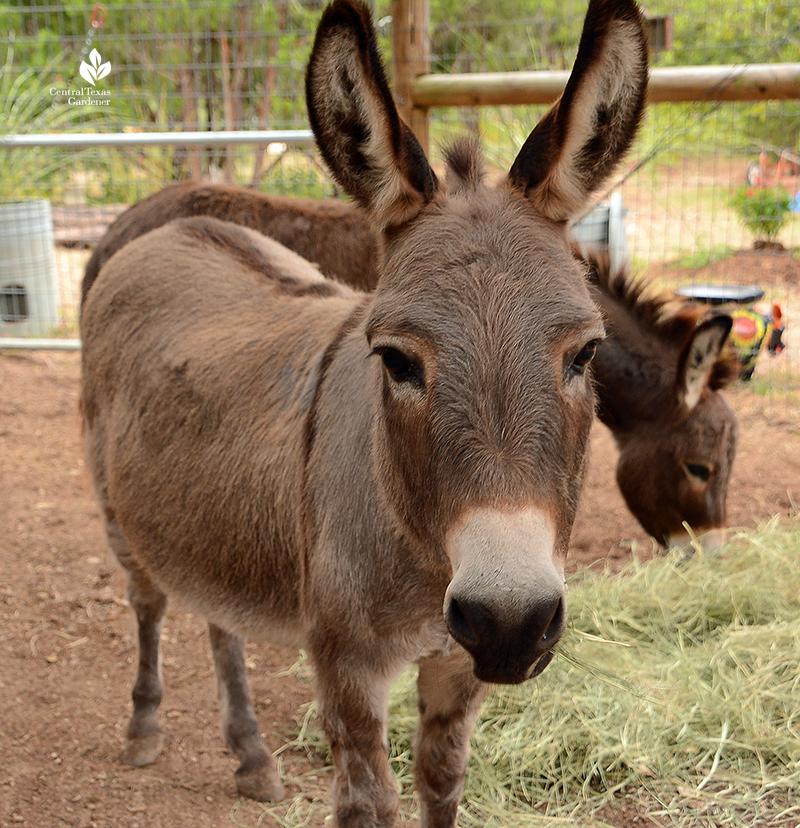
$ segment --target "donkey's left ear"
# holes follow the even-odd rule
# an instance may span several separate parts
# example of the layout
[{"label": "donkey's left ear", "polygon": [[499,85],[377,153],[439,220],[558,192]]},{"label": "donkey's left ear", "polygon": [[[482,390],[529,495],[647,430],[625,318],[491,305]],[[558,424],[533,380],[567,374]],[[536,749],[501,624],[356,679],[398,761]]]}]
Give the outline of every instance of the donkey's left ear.
[{"label": "donkey's left ear", "polygon": [[438,187],[437,179],[413,133],[398,115],[377,46],[369,9],[358,0],[335,0],[326,9],[319,24],[306,75],[306,89],[309,118],[320,151],[337,182],[367,210],[371,218],[381,229],[409,221],[434,197]]},{"label": "donkey's left ear", "polygon": [[509,181],[527,196],[540,214],[557,221],[566,221],[577,217],[587,207],[591,194],[603,184],[632,143],[644,110],[648,75],[648,46],[642,16],[634,0],[590,0],[575,63],[563,94],[529,136],[509,172]]},{"label": "donkey's left ear", "polygon": [[715,364],[720,357],[723,347],[732,327],[732,317],[725,315],[719,315],[711,318],[697,326],[691,337],[682,350],[679,360],[677,379],[679,395],[688,410],[692,410],[698,403],[703,391],[706,387]]}]

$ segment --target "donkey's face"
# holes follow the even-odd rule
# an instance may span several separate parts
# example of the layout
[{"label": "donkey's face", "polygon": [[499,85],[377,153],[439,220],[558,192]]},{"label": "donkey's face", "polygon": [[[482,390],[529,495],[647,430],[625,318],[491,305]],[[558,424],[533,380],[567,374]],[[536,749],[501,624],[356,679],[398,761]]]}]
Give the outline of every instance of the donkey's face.
[{"label": "donkey's face", "polygon": [[727,489],[736,448],[738,425],[722,393],[737,371],[724,350],[733,319],[721,313],[706,319],[698,306],[686,305],[675,311],[667,294],[654,295],[645,281],[633,278],[626,268],[612,269],[609,256],[591,250],[585,257],[593,296],[603,311],[608,334],[591,369],[597,381],[599,419],[611,429],[620,451],[616,478],[630,510],[648,533],[664,546],[683,545],[688,539],[687,529],[710,551],[724,539]]},{"label": "donkey's face", "polygon": [[[683,545],[690,539],[686,525],[707,552],[716,549],[725,538],[727,490],[738,438],[738,428],[735,416],[720,392],[706,388],[702,396],[691,409],[680,403],[659,422],[643,422],[626,437],[617,468],[617,480],[627,504],[645,529],[664,546]],[[654,440],[654,428],[659,434]]]},{"label": "donkey's face", "polygon": [[575,68],[563,97],[527,140],[508,176],[495,190],[484,185],[478,148],[463,142],[449,152],[447,187],[439,183],[413,135],[398,117],[381,66],[367,10],[352,2],[338,0],[324,13],[306,76],[309,114],[321,152],[342,186],[362,204],[384,236],[385,254],[381,278],[362,327],[372,359],[373,460],[384,499],[401,535],[440,566],[449,580],[442,612],[450,634],[473,655],[476,675],[487,682],[519,682],[541,669],[564,628],[566,613],[560,557],[566,552],[581,483],[588,435],[593,415],[593,392],[585,369],[604,330],[566,241],[565,223],[586,201],[630,143],[641,113],[646,76],[646,51],[638,12],[632,3],[597,0],[591,4]]},{"label": "donkey's face", "polygon": [[562,228],[533,216],[525,200],[505,186],[495,191],[479,186],[473,191],[440,198],[389,244],[385,271],[367,319],[366,334],[380,377],[378,432],[385,498],[402,529],[430,550],[437,550],[453,571],[444,610],[451,632],[475,656],[477,675],[488,681],[522,681],[562,634],[565,618],[562,561],[566,553],[581,484],[595,397],[586,367],[603,332],[599,314],[564,241]]}]

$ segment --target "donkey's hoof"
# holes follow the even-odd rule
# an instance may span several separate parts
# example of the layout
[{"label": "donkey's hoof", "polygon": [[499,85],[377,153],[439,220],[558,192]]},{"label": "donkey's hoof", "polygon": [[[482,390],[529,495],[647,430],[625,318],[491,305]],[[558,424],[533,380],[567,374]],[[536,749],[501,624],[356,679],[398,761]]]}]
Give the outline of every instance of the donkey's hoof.
[{"label": "donkey's hoof", "polygon": [[147,765],[153,763],[161,752],[164,741],[164,734],[161,732],[156,732],[133,738],[127,738],[123,755],[123,759],[126,764],[138,767]]},{"label": "donkey's hoof", "polygon": [[263,766],[256,768],[236,771],[235,778],[238,795],[258,801],[280,801],[285,798],[286,792],[280,781],[278,774],[273,768]]}]

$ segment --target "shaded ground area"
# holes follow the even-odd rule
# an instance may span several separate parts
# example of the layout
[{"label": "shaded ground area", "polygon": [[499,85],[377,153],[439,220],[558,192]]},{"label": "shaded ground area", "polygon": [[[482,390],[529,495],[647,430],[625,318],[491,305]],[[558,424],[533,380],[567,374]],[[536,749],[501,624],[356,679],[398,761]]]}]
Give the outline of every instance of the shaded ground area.
[{"label": "shaded ground area", "polygon": [[[159,828],[276,825],[258,804],[236,800],[232,774],[236,764],[221,738],[210,653],[203,622],[174,604],[169,613],[164,642],[165,699],[162,707],[168,747],[153,767],[135,770],[121,765],[120,756],[136,654],[132,620],[125,604],[122,582],[108,556],[82,458],[77,410],[78,354],[0,355],[0,722],[0,825]],[[751,527],[774,513],[792,513],[800,491],[800,416],[787,404],[771,404],[748,389],[736,389],[729,396],[742,421],[742,435],[729,504],[730,524]],[[616,451],[606,430],[595,427],[592,468],[574,535],[571,570],[590,564],[616,566],[629,558],[633,542],[648,556],[653,547],[625,509],[612,478]],[[277,750],[297,729],[311,695],[309,684],[293,676],[277,676],[296,661],[296,653],[250,646],[249,661],[258,717],[270,747]],[[280,756],[290,796],[302,790],[310,797],[324,797],[330,780],[320,759],[289,749]],[[628,808],[603,813],[604,820],[620,828],[656,824]]]}]

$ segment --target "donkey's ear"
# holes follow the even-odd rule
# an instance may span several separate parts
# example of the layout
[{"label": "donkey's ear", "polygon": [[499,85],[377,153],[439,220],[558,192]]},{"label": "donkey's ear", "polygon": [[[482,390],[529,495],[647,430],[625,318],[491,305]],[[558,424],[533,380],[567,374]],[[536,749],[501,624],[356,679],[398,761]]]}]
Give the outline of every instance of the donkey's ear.
[{"label": "donkey's ear", "polygon": [[692,410],[697,404],[708,382],[715,365],[720,358],[723,347],[732,327],[732,317],[725,315],[719,315],[711,318],[697,326],[691,337],[682,350],[679,360],[677,379],[679,395],[687,409]]},{"label": "donkey's ear", "polygon": [[338,183],[367,210],[377,225],[383,228],[409,221],[432,199],[438,188],[437,179],[413,133],[399,117],[386,78],[368,8],[356,0],[335,0],[324,12],[318,28],[306,76],[306,91],[310,122],[322,155]]},{"label": "donkey's ear", "polygon": [[510,182],[530,199],[538,212],[556,221],[565,221],[576,217],[586,206],[591,193],[602,185],[629,147],[635,135],[644,110],[648,75],[647,37],[640,12],[634,0],[590,0],[575,64],[563,94],[529,136],[509,172]]}]

